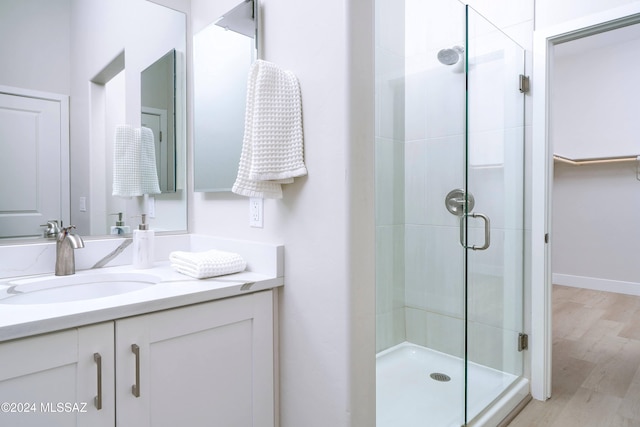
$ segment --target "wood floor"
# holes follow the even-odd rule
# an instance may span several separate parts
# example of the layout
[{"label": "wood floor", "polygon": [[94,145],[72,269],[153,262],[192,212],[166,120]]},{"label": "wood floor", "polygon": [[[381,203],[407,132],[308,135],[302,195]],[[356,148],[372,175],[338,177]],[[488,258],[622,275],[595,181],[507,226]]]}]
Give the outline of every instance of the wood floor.
[{"label": "wood floor", "polygon": [[552,398],[545,402],[533,400],[524,409],[508,426],[512,427],[535,426],[570,427],[640,427],[640,297],[559,286],[554,286],[553,301],[553,361]]}]

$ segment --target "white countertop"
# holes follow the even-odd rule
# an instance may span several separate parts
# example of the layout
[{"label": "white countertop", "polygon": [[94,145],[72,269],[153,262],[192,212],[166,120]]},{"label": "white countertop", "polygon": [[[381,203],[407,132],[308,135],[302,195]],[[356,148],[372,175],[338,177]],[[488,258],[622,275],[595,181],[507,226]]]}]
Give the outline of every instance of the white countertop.
[{"label": "white countertop", "polygon": [[[275,275],[267,275],[248,271],[207,279],[194,279],[179,273],[172,269],[168,262],[158,262],[153,269],[135,270],[130,266],[121,266],[79,271],[75,275],[89,275],[99,272],[135,272],[155,275],[161,277],[161,282],[139,290],[118,295],[78,301],[40,304],[3,304],[0,299],[0,341],[8,340],[96,323],[213,300],[236,296],[258,291],[272,289],[283,285],[284,279]],[[0,288],[9,287],[0,283]]]}]

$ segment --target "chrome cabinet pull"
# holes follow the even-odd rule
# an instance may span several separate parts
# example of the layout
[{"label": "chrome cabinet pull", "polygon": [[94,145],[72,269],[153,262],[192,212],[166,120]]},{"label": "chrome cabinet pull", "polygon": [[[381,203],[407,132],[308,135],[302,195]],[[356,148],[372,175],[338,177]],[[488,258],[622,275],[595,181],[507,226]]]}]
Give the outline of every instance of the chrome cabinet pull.
[{"label": "chrome cabinet pull", "polygon": [[131,349],[135,356],[135,383],[132,387],[132,393],[136,398],[140,397],[140,347],[136,344],[132,344]]},{"label": "chrome cabinet pull", "polygon": [[98,411],[102,409],[102,361],[100,353],[94,353],[94,360],[97,366],[97,395],[94,399],[94,403]]},{"label": "chrome cabinet pull", "polygon": [[[489,248],[490,244],[490,220],[488,216],[484,214],[478,213],[469,213],[460,217],[460,242],[463,247],[467,249],[478,250],[485,250]],[[465,224],[464,220],[465,216],[469,216],[475,218],[481,218],[484,222],[485,227],[484,240],[484,244],[481,246],[472,245],[474,246],[467,246],[464,237],[464,232]]]}]

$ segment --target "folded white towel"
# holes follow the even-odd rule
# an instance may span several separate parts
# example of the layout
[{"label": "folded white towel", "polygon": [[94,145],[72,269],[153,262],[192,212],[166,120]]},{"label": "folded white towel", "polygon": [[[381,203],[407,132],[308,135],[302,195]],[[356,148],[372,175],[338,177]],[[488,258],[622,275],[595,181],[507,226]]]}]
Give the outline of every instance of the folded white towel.
[{"label": "folded white towel", "polygon": [[238,253],[227,252],[216,250],[210,250],[203,252],[197,252],[175,251],[170,253],[169,259],[173,268],[183,274],[199,279],[212,277],[244,271],[246,267],[246,262]]},{"label": "folded white towel", "polygon": [[283,70],[274,64],[263,60],[256,60],[250,70],[248,81],[246,105],[244,138],[237,178],[232,188],[233,193],[251,197],[282,198],[281,184],[292,183],[294,177],[306,175],[307,171],[303,158],[303,138],[301,96],[298,80],[291,71]]},{"label": "folded white towel", "polygon": [[148,128],[136,129],[127,125],[116,126],[114,142],[113,169],[113,195],[123,197],[140,196],[144,194],[160,194],[155,157],[155,148],[153,132]]}]

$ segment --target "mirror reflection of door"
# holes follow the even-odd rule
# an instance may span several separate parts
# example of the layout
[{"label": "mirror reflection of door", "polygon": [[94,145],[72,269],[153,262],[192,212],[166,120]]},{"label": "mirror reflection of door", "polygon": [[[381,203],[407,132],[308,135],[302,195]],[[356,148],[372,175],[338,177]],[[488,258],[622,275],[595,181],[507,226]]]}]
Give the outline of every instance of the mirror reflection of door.
[{"label": "mirror reflection of door", "polygon": [[3,238],[42,237],[44,232],[43,224],[50,220],[68,220],[68,211],[65,215],[61,209],[65,205],[61,191],[61,181],[67,181],[62,185],[68,185],[68,174],[63,173],[69,158],[62,159],[60,154],[69,151],[61,148],[68,145],[63,136],[62,117],[69,105],[64,96],[41,94],[34,96],[17,89],[10,93],[11,88],[5,88],[4,93],[0,93],[0,195],[0,234]]},{"label": "mirror reflection of door", "polygon": [[163,110],[143,107],[142,116],[142,126],[148,128],[152,131],[154,138],[154,143],[156,162],[159,184],[161,191],[166,192],[170,187],[168,165],[168,147],[166,143],[166,139],[168,134],[167,129],[167,111]]}]

